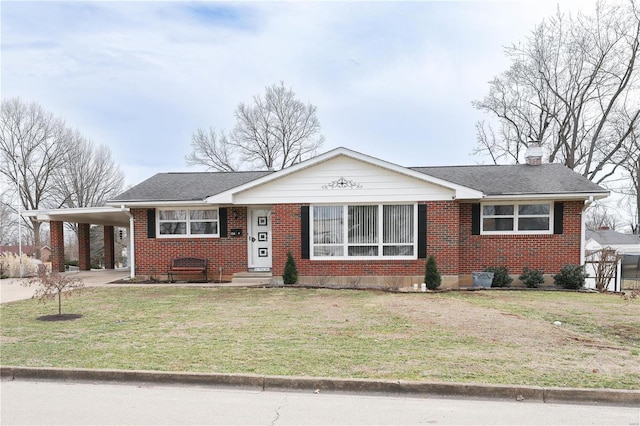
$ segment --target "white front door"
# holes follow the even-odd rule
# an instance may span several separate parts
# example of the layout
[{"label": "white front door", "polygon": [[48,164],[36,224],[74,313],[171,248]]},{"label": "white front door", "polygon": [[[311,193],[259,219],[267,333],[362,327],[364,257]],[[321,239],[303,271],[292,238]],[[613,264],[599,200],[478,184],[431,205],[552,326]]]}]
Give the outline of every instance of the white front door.
[{"label": "white front door", "polygon": [[258,271],[270,271],[272,266],[272,242],[271,233],[272,229],[270,209],[249,209],[248,244],[248,267],[253,270]]}]

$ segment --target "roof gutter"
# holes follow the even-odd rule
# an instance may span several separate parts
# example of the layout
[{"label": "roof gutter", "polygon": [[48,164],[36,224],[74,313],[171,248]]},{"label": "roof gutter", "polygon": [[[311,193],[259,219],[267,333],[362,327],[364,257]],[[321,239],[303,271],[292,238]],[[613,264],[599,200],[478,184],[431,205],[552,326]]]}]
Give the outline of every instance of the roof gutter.
[{"label": "roof gutter", "polygon": [[550,200],[554,199],[559,200],[595,200],[605,198],[609,196],[608,190],[606,193],[561,193],[527,194],[516,194],[518,193],[495,195],[490,194],[485,196],[485,201],[498,200],[512,200],[516,199],[520,200],[524,199],[537,200]]},{"label": "roof gutter", "polygon": [[205,200],[199,199],[194,200],[182,200],[178,201],[172,200],[153,200],[121,201],[107,202],[106,205],[113,207],[120,207],[125,205],[121,203],[126,203],[127,206],[132,207],[137,207],[144,208],[146,207],[153,208],[161,206],[173,206],[178,207],[185,206],[183,207],[198,206],[207,206],[208,204]]}]

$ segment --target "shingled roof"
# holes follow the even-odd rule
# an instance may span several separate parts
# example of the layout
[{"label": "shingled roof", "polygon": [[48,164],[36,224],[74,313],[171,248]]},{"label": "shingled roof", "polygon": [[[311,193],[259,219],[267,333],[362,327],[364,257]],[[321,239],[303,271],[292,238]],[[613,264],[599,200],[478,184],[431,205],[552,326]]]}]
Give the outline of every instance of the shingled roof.
[{"label": "shingled roof", "polygon": [[[487,196],[512,195],[569,194],[608,194],[606,190],[564,166],[560,164],[546,164],[534,166],[523,164],[517,165],[485,165],[463,166],[415,167],[408,169],[481,192]],[[177,201],[199,201],[253,181],[274,172],[264,171],[254,171],[250,172],[207,172],[185,173],[161,173],[155,175],[109,201],[109,203]]]},{"label": "shingled roof", "polygon": [[563,165],[554,163],[534,166],[525,164],[511,165],[484,165],[462,166],[420,167],[411,167],[412,170],[463,186],[483,192],[486,196],[505,195],[570,194],[583,193],[589,194],[600,193],[605,194],[609,192]]},{"label": "shingled roof", "polygon": [[601,229],[597,230],[586,230],[586,240],[593,239],[603,246],[612,245],[640,245],[640,236],[633,234],[624,234],[613,230],[605,229]]},{"label": "shingled roof", "polygon": [[252,172],[206,172],[184,173],[159,173],[126,191],[108,202],[175,201],[199,201],[257,179],[273,172],[265,171],[254,171]]}]

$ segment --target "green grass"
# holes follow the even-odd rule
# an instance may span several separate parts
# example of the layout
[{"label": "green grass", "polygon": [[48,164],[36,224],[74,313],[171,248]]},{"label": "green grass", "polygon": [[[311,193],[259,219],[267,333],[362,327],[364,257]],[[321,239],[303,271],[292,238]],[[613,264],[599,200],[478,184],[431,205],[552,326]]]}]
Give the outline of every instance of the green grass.
[{"label": "green grass", "polygon": [[[131,287],[127,288],[94,288],[63,301],[63,313],[80,313],[83,318],[64,322],[36,321],[37,316],[57,313],[55,303],[40,304],[32,300],[0,305],[0,362],[4,365],[155,370],[369,378],[603,388],[637,389],[640,378],[640,302],[609,295],[556,292],[491,291],[463,293],[403,294],[368,291],[296,289]],[[552,325],[557,319],[564,324],[560,327]]]}]

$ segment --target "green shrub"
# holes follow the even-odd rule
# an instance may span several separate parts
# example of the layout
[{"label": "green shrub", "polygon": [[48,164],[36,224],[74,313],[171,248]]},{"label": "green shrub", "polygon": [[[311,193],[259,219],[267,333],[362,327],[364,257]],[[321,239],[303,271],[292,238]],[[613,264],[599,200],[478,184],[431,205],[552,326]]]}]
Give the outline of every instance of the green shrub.
[{"label": "green shrub", "polygon": [[298,280],[298,273],[296,264],[291,252],[289,251],[287,254],[287,259],[284,270],[283,276],[283,280],[284,284],[296,284]]},{"label": "green shrub", "polygon": [[484,272],[493,272],[494,276],[491,287],[509,287],[513,280],[514,279],[510,276],[508,268],[505,266],[499,266],[495,267],[484,267]]},{"label": "green shrub", "polygon": [[441,276],[437,268],[435,257],[432,255],[430,255],[426,263],[425,270],[424,282],[426,283],[426,287],[431,290],[435,290],[440,286],[441,282]]},{"label": "green shrub", "polygon": [[584,287],[586,275],[582,266],[569,264],[564,266],[558,274],[554,276],[554,281],[557,286],[560,286],[566,289],[578,289]]},{"label": "green shrub", "polygon": [[536,288],[540,285],[544,283],[543,270],[535,269],[530,269],[525,267],[522,274],[518,278],[529,288]]}]

